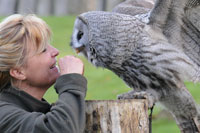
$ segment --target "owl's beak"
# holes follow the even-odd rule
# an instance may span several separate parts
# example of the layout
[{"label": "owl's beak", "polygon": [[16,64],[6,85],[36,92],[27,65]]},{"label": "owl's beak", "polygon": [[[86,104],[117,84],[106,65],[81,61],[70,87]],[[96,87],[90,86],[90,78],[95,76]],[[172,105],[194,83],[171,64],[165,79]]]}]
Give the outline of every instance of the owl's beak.
[{"label": "owl's beak", "polygon": [[75,50],[77,54],[83,51],[85,47],[83,44],[81,47],[75,48]]},{"label": "owl's beak", "polygon": [[76,51],[77,54],[80,53],[80,52],[77,48]]}]

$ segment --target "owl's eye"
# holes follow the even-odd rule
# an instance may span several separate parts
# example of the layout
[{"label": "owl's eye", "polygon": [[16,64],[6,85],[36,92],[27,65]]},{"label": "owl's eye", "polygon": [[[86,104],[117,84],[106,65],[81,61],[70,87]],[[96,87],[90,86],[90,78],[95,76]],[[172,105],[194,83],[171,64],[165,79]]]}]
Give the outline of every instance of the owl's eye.
[{"label": "owl's eye", "polygon": [[82,37],[84,33],[81,31],[79,31],[77,35],[77,40],[79,41]]}]

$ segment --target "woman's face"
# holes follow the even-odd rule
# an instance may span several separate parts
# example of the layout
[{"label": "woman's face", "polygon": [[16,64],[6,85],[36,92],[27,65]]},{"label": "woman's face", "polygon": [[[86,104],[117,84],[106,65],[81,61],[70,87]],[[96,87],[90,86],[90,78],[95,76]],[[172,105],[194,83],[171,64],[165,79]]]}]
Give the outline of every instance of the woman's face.
[{"label": "woman's face", "polygon": [[27,84],[33,87],[44,88],[49,88],[56,80],[60,75],[56,66],[56,57],[59,53],[59,51],[55,48],[52,46],[48,44],[45,50],[38,54],[34,54],[35,50],[34,49],[30,47],[28,55],[29,55],[25,66],[24,69],[25,74],[26,76],[26,80],[25,80]]}]

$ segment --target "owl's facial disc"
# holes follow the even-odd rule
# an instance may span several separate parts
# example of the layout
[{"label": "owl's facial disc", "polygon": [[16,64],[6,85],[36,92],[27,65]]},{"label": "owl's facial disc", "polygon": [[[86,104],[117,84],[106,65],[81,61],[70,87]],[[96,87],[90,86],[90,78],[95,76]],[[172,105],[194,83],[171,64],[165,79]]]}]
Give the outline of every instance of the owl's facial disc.
[{"label": "owl's facial disc", "polygon": [[[78,42],[81,40],[84,34],[83,31],[79,30],[76,35],[76,38]],[[83,51],[85,47],[84,43],[83,45],[82,43],[79,47],[75,47],[76,52],[77,54]]]},{"label": "owl's facial disc", "polygon": [[82,19],[78,17],[75,22],[74,29],[72,37],[72,41],[71,44],[72,48],[76,51],[77,54],[81,53],[85,56],[88,57],[86,50],[86,46],[88,45],[88,33],[87,24],[85,24],[85,23]]}]

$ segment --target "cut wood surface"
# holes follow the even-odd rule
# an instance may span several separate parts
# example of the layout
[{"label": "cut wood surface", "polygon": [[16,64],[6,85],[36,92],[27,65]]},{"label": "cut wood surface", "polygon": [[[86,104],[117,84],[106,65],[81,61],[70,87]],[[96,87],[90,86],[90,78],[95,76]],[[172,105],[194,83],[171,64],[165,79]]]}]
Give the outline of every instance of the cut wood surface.
[{"label": "cut wood surface", "polygon": [[132,100],[92,100],[86,101],[86,124],[85,133],[148,133],[149,131],[148,112],[148,108],[147,101],[143,99],[138,99],[140,100],[134,99],[130,99]]}]

